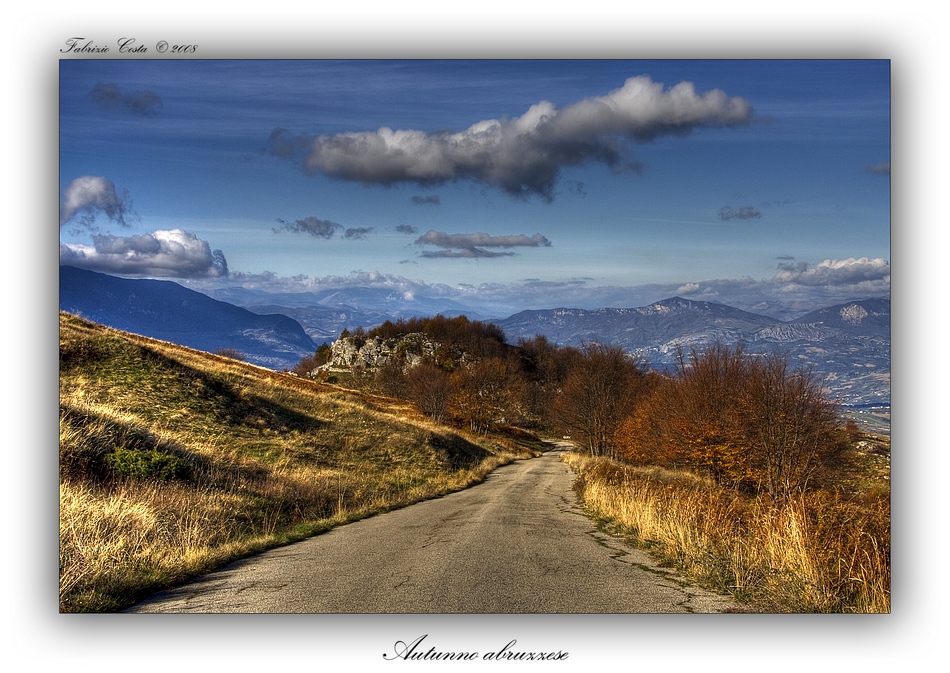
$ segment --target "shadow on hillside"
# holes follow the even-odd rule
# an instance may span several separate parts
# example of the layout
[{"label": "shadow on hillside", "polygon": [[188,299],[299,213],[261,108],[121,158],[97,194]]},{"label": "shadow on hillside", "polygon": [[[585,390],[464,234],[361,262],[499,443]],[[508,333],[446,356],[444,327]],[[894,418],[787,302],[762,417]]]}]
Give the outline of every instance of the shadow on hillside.
[{"label": "shadow on hillside", "polygon": [[145,426],[116,418],[94,410],[79,408],[67,403],[60,403],[60,442],[59,465],[61,478],[87,479],[98,482],[106,481],[118,476],[109,462],[109,456],[118,451],[138,452],[142,456],[164,455],[178,459],[188,470],[176,471],[175,478],[191,482],[197,474],[205,474],[211,471],[212,461],[175,441],[155,434]]},{"label": "shadow on hillside", "polygon": [[473,443],[458,435],[451,433],[430,433],[426,439],[426,444],[434,450],[450,469],[456,470],[474,467],[490,455],[489,451],[478,445]]},{"label": "shadow on hillside", "polygon": [[228,380],[229,374],[207,372],[189,365],[145,346],[140,346],[143,358],[174,372],[185,381],[190,381],[189,393],[200,398],[202,402],[210,404],[209,412],[222,422],[234,426],[242,425],[277,431],[300,430],[312,430],[326,426],[327,422],[293,409],[272,399],[248,392],[234,382]]}]

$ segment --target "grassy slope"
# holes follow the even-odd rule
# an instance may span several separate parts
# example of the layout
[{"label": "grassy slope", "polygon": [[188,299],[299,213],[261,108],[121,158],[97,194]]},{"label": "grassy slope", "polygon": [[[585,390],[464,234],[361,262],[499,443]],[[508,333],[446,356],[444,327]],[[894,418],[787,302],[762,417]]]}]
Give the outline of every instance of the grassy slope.
[{"label": "grassy slope", "polygon": [[542,442],[503,437],[473,438],[431,423],[405,402],[369,396],[254,367],[240,362],[112,330],[63,313],[60,318],[60,598],[62,611],[110,611],[243,555],[318,533],[335,525],[459,489],[480,481],[491,469],[512,460],[535,456]]}]

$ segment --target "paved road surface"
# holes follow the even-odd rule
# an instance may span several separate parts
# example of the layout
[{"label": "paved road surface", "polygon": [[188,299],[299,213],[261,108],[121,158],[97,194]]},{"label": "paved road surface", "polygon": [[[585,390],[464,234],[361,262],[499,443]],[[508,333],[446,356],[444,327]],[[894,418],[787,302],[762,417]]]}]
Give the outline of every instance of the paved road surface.
[{"label": "paved road surface", "polygon": [[573,472],[559,460],[559,451],[549,451],[541,457],[508,465],[493,472],[484,483],[460,492],[336,528],[324,534],[236,562],[177,589],[162,592],[132,607],[128,612],[305,613],[401,614],[406,613],[585,613],[647,613],[724,612],[739,608],[729,600],[688,585],[666,570],[658,568],[647,555],[599,531],[584,514],[571,487]]}]

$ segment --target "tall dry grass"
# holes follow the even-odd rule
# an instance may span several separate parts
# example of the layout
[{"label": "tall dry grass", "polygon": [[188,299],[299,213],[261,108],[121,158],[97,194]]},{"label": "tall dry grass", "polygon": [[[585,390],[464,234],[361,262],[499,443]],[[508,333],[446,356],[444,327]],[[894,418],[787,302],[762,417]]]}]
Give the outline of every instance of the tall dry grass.
[{"label": "tall dry grass", "polygon": [[60,587],[61,609],[65,611],[100,611],[120,608],[133,596],[208,568],[241,552],[249,552],[261,547],[265,531],[253,538],[230,532],[221,513],[237,503],[225,493],[201,492],[178,485],[130,481],[105,487],[65,481],[60,483]]},{"label": "tall dry grass", "polygon": [[524,441],[467,436],[410,413],[403,403],[320,385],[223,358],[109,330],[69,316],[61,316],[60,387],[60,611],[114,611],[150,594],[244,555],[310,536],[340,524],[458,490],[482,480],[496,466],[536,454]]},{"label": "tall dry grass", "polygon": [[590,513],[647,548],[694,580],[733,596],[762,611],[814,613],[844,612],[883,613],[890,612],[890,515],[888,498],[879,496],[860,501],[835,492],[801,493],[783,506],[716,487],[713,483],[688,473],[636,467],[572,452],[563,455],[566,462],[577,472],[576,489]]},{"label": "tall dry grass", "polygon": [[85,479],[62,476],[60,486],[60,602],[62,612],[118,610],[151,592],[209,570],[226,562],[276,545],[298,540],[347,522],[455,491],[481,481],[493,468],[525,455],[499,450],[474,465],[456,470],[436,471],[411,463],[385,470],[377,463],[354,461],[335,467],[285,460],[269,465],[223,451],[191,481],[139,479]]}]

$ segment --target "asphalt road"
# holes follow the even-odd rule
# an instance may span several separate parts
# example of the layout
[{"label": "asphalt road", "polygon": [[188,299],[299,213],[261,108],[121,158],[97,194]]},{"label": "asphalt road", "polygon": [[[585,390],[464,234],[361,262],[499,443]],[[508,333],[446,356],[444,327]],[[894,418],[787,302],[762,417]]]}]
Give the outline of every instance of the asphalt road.
[{"label": "asphalt road", "polygon": [[739,610],[730,600],[691,586],[620,540],[597,531],[591,520],[584,514],[571,487],[574,473],[559,459],[559,451],[549,451],[541,457],[508,465],[493,472],[484,483],[457,493],[342,526],[313,538],[237,561],[181,587],[156,594],[126,612],[437,614],[452,613],[523,614],[703,613]]}]

